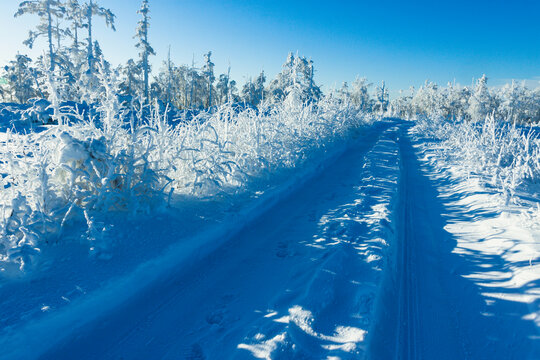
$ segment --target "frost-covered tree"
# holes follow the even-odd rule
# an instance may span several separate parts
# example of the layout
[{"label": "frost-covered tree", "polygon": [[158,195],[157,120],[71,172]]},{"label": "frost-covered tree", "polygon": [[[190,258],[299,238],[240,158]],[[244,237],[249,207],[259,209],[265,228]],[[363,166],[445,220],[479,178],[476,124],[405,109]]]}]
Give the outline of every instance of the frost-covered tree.
[{"label": "frost-covered tree", "polygon": [[165,65],[166,72],[165,75],[166,75],[165,82],[165,101],[166,103],[170,103],[172,99],[174,90],[173,91],[174,75],[173,71],[174,67],[174,66],[171,60],[170,46],[169,48],[167,60],[164,65]]},{"label": "frost-covered tree", "polygon": [[136,62],[132,59],[129,59],[124,66],[120,67],[120,73],[122,77],[119,87],[121,94],[127,96],[133,96],[140,92],[142,93],[143,86],[142,83],[142,73],[140,63]]},{"label": "frost-covered tree", "polygon": [[524,89],[520,87],[516,81],[512,80],[511,84],[506,84],[501,91],[499,95],[501,98],[500,107],[500,111],[505,117],[510,118],[514,118],[514,110],[520,107],[523,96]]},{"label": "frost-covered tree", "polygon": [[377,86],[376,93],[376,99],[375,108],[374,110],[380,112],[378,113],[383,114],[387,111],[389,103],[389,94],[384,81],[382,81],[381,86]]},{"label": "frost-covered tree", "polygon": [[51,71],[53,71],[57,64],[55,57],[56,52],[54,48],[54,43],[55,37],[59,43],[61,37],[65,34],[57,25],[59,20],[65,16],[66,10],[61,0],[27,0],[21,2],[17,11],[14,16],[16,17],[28,14],[39,16],[40,21],[34,30],[30,30],[28,38],[23,43],[31,48],[38,37],[46,37],[48,45],[49,66]]},{"label": "frost-covered tree", "polygon": [[536,122],[540,121],[540,88],[538,88],[534,91],[527,88],[524,83],[520,83],[514,80],[511,83],[507,84],[501,89],[493,94],[492,96],[497,98],[496,104],[497,108],[495,112],[498,117],[505,119],[508,121],[521,123]]},{"label": "frost-covered tree", "polygon": [[266,95],[265,88],[266,77],[264,71],[261,71],[261,72],[255,80],[255,90],[257,95],[256,98],[257,102],[253,105],[257,106],[258,105],[265,100]]},{"label": "frost-covered tree", "polygon": [[413,97],[415,93],[415,88],[411,86],[408,91],[400,90],[399,93],[400,94],[397,98],[393,99],[390,103],[391,112],[392,116],[398,117],[404,119],[411,119],[415,115],[412,109],[412,105],[411,105]]},{"label": "frost-covered tree", "polygon": [[510,122],[527,123],[540,121],[540,88],[533,91],[529,89],[523,84],[513,81],[500,88],[488,88],[487,83],[487,78],[484,74],[472,87],[463,87],[451,82],[444,88],[428,81],[417,91],[413,92],[413,96],[403,95],[391,102],[392,112],[398,116],[410,118],[420,114],[429,117],[441,117],[451,120],[465,120],[482,121],[492,115],[497,119]]},{"label": "frost-covered tree", "polygon": [[66,9],[66,20],[71,23],[70,27],[69,34],[73,39],[72,50],[78,51],[80,46],[79,35],[79,30],[87,27],[85,20],[86,17],[83,11],[83,9],[78,0],[68,0],[65,5]]},{"label": "frost-covered tree", "polygon": [[136,47],[138,48],[141,59],[141,65],[143,77],[143,92],[145,100],[148,104],[149,100],[149,74],[150,72],[149,55],[155,55],[155,50],[149,45],[148,34],[150,17],[149,13],[150,13],[148,0],[143,0],[140,10],[137,11],[141,16],[134,38],[137,39]]},{"label": "frost-covered tree", "polygon": [[229,66],[227,74],[221,74],[216,85],[216,97],[217,97],[216,101],[219,105],[232,101],[236,101],[238,97],[236,93],[236,81],[230,78],[230,66]]},{"label": "frost-covered tree", "polygon": [[418,90],[413,97],[411,104],[414,110],[413,110],[415,114],[422,114],[428,116],[433,115],[436,113],[440,113],[441,106],[442,104],[441,99],[441,95],[439,92],[439,87],[436,83],[426,80],[425,84],[421,87]]},{"label": "frost-covered tree", "polygon": [[[170,60],[165,60],[151,85],[151,97],[159,99],[165,103],[169,103],[180,109],[198,109],[207,108],[211,102],[212,106],[223,104],[228,101],[238,101],[239,98],[236,87],[236,82],[230,78],[230,73],[220,75],[214,86],[209,87],[209,73],[208,68],[213,68],[204,66],[198,70],[193,63],[191,66],[185,65],[177,66]],[[214,78],[213,73],[210,79]]]},{"label": "frost-covered tree", "polygon": [[443,116],[447,118],[452,120],[461,119],[465,119],[467,116],[468,100],[470,96],[470,90],[465,87],[460,87],[453,83],[448,83],[447,87],[442,90],[442,99],[443,103],[441,105],[443,109]]},{"label": "frost-covered tree", "polygon": [[317,101],[321,98],[322,94],[320,87],[315,84],[314,79],[314,74],[315,72],[313,62],[312,60],[308,60],[304,57],[297,57],[295,61],[295,67],[296,81],[301,84],[303,95],[303,100],[309,102],[313,101]]},{"label": "frost-covered tree", "polygon": [[167,104],[171,104],[178,108],[184,108],[186,104],[187,71],[188,73],[187,67],[177,67],[170,58],[170,51],[167,60],[163,62],[159,72],[155,78],[151,86],[152,90],[152,97],[155,97]]},{"label": "frost-covered tree", "polygon": [[213,86],[215,81],[214,68],[214,64],[211,60],[212,51],[207,52],[209,53],[204,54],[205,61],[202,69],[202,73],[204,77],[206,82],[207,94],[207,102],[206,106],[210,108],[213,104],[212,94]]},{"label": "frost-covered tree", "polygon": [[114,23],[115,19],[115,15],[110,10],[99,6],[94,0],[90,0],[82,6],[81,11],[85,21],[83,26],[87,29],[88,34],[87,41],[87,51],[88,71],[91,75],[94,71],[95,60],[96,60],[94,48],[93,31],[93,18],[97,16],[102,17],[105,21],[106,25],[115,31],[115,27]]},{"label": "frost-covered tree", "polygon": [[216,103],[220,105],[225,103],[228,102],[230,93],[229,89],[230,85],[230,79],[228,74],[220,74],[216,84]]},{"label": "frost-covered tree", "polygon": [[268,92],[273,102],[278,102],[282,100],[293,90],[300,96],[300,101],[305,102],[317,101],[321,96],[322,93],[319,87],[314,83],[314,69],[312,61],[300,56],[295,57],[292,53],[289,53],[286,62],[283,64],[281,72],[277,75],[275,79],[271,81],[268,87]]},{"label": "frost-covered tree", "polygon": [[256,90],[255,85],[251,78],[249,78],[247,82],[243,85],[241,93],[242,99],[244,102],[250,104],[255,105],[256,99],[255,101],[256,95]]},{"label": "frost-covered tree", "polygon": [[101,62],[101,64],[100,65],[104,67],[107,72],[111,72],[111,66],[109,62],[105,60],[105,59],[100,43],[96,40],[95,39],[93,48],[94,52],[94,55],[93,55],[95,59]]},{"label": "frost-covered tree", "polygon": [[332,91],[332,96],[334,96],[343,102],[350,102],[351,93],[350,88],[348,82],[344,81],[339,89],[335,90]]},{"label": "frost-covered tree", "polygon": [[372,84],[368,83],[366,78],[356,78],[352,85],[350,92],[350,97],[351,103],[360,109],[364,111],[368,111],[371,107],[371,101],[369,93],[369,88]]},{"label": "frost-covered tree", "polygon": [[266,78],[263,70],[259,75],[254,82],[250,77],[249,81],[244,84],[242,91],[242,98],[244,102],[249,103],[254,106],[258,106],[264,101],[265,95],[264,82],[265,84]]},{"label": "frost-covered tree", "polygon": [[17,54],[15,60],[10,61],[8,65],[4,67],[4,72],[3,77],[9,82],[5,88],[4,98],[8,97],[12,103],[15,99],[19,103],[25,103],[32,97],[36,96],[36,91],[34,86],[36,82],[36,69],[32,68],[31,65],[32,60],[28,56]]},{"label": "frost-covered tree", "polygon": [[186,109],[191,107],[191,97],[192,81],[192,77],[193,67],[187,65],[183,65],[176,68],[176,78],[178,82],[178,92],[176,95],[175,103],[176,103],[178,108],[182,108]]},{"label": "frost-covered tree", "polygon": [[293,79],[294,63],[294,56],[292,52],[290,52],[287,57],[286,61],[282,66],[281,72],[276,75],[276,78],[271,81],[269,85],[268,91],[271,96],[273,101],[280,101],[284,99],[286,95],[286,89],[290,87],[294,81]]},{"label": "frost-covered tree", "polygon": [[488,79],[485,74],[481,78],[477,80],[476,84],[469,100],[469,114],[473,120],[483,120],[489,114],[492,109],[492,97],[488,88],[487,83]]},{"label": "frost-covered tree", "polygon": [[194,62],[188,70],[189,86],[189,108],[201,108],[205,107],[205,103],[207,99],[208,95],[208,89],[206,77],[201,73],[199,73],[197,69],[194,65]]}]

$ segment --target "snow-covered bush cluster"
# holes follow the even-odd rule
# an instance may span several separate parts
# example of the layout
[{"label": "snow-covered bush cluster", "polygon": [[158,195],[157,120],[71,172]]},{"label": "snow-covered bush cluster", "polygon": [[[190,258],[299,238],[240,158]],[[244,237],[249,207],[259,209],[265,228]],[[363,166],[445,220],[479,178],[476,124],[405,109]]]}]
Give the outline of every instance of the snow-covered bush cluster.
[{"label": "snow-covered bush cluster", "polygon": [[[331,96],[325,97],[315,104],[302,101],[302,94],[292,89],[281,103],[260,105],[259,109],[238,107],[231,103],[212,111],[203,111],[189,121],[168,119],[157,104],[151,108],[138,102],[122,105],[117,96],[118,81],[112,76],[102,78],[103,96],[94,117],[79,115],[74,109],[56,108],[51,116],[58,124],[49,127],[45,132],[22,135],[8,131],[0,144],[0,170],[2,185],[0,189],[0,260],[6,262],[16,262],[23,270],[38,252],[43,242],[57,241],[67,223],[78,221],[86,223],[88,237],[97,253],[104,244],[100,245],[95,215],[110,212],[147,213],[170,203],[175,194],[188,194],[205,197],[223,193],[233,193],[247,189],[250,181],[254,179],[267,180],[284,169],[297,167],[338,141],[347,139],[368,121],[361,110]],[[78,121],[69,121],[78,116]]]},{"label": "snow-covered bush cluster", "polygon": [[441,117],[428,118],[421,115],[417,121],[413,131],[441,141],[436,145],[438,154],[450,162],[456,171],[460,171],[468,177],[473,176],[498,189],[505,195],[506,201],[511,200],[519,189],[527,188],[534,193],[540,190],[540,136],[538,127],[527,127],[496,120],[492,114],[481,121],[449,121]]},{"label": "snow-covered bush cluster", "polygon": [[465,87],[450,84],[446,87],[439,87],[436,83],[428,82],[415,92],[413,88],[410,94],[400,96],[391,102],[389,111],[395,116],[403,118],[414,118],[418,115],[424,115],[430,117],[442,117],[453,120],[460,119],[466,119],[476,121],[481,121],[491,114],[498,120],[503,120],[508,122],[529,123],[540,123],[540,87],[529,89],[524,84],[513,81],[500,88],[488,88],[487,83],[487,78],[484,74],[473,86]]}]

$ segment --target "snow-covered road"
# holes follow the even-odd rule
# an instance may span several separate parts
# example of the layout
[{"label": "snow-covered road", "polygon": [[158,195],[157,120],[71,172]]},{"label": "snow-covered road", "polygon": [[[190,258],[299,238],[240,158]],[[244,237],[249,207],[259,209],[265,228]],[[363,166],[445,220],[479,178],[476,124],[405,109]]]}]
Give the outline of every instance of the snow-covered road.
[{"label": "snow-covered road", "polygon": [[69,357],[78,359],[113,358],[137,359],[160,358],[174,359],[183,358],[203,359],[291,357],[320,358],[335,356],[342,358],[356,358],[364,352],[365,336],[372,322],[371,312],[391,235],[390,227],[392,212],[391,205],[396,197],[399,171],[396,128],[392,128],[376,134],[370,141],[358,143],[323,172],[292,195],[275,206],[216,251],[202,261],[159,281],[120,307],[79,330],[43,358],[56,359]]},{"label": "snow-covered road", "polygon": [[[472,245],[506,236],[494,227],[487,229],[480,240],[467,235],[467,228],[498,218],[497,213],[471,204],[464,206],[460,201],[471,198],[471,192],[459,191],[460,184],[422,160],[417,144],[420,140],[411,134],[407,123],[389,121],[353,146],[323,171],[251,222],[216,250],[187,266],[183,263],[110,310],[87,315],[91,321],[71,331],[44,354],[33,354],[44,359],[354,359],[366,357],[373,359],[539,359],[538,297],[524,301],[511,296],[525,293],[524,287],[508,286],[496,281],[486,285],[488,275],[494,273],[512,276],[512,267],[500,252],[504,244],[499,241],[497,251],[480,248],[472,250]],[[539,276],[535,258],[531,258],[529,267],[519,269],[528,276],[527,289],[537,290]],[[524,244],[528,238],[514,237],[515,241]],[[494,292],[507,294],[498,298],[491,296]]]}]

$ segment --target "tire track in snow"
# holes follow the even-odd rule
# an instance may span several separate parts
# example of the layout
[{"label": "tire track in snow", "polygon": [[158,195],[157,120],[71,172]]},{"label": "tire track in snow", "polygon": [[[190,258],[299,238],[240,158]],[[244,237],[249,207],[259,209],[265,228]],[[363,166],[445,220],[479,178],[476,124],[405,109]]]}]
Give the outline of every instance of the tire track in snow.
[{"label": "tire track in snow", "polygon": [[467,265],[466,260],[454,252],[457,242],[453,235],[446,230],[450,210],[445,208],[434,185],[423,171],[417,158],[405,124],[401,130],[400,142],[401,162],[401,178],[399,210],[396,227],[398,231],[394,256],[389,257],[391,271],[382,285],[377,314],[377,322],[370,333],[368,357],[375,360],[386,359],[397,359],[402,360],[425,359],[453,360],[458,359],[483,359],[476,348],[488,341],[482,328],[488,324],[484,315],[485,302],[481,297],[477,286],[460,275],[455,269]]},{"label": "tire track in snow", "polygon": [[[411,196],[410,191],[410,179],[408,175],[409,168],[407,163],[402,162],[401,171],[402,179],[400,185],[401,193],[400,208],[400,212],[398,220],[398,230],[397,245],[399,248],[399,260],[397,266],[398,270],[401,274],[399,282],[398,315],[398,330],[396,359],[401,360],[411,360],[418,359],[417,354],[417,330],[420,326],[419,321],[418,289],[417,278],[415,273],[416,243],[417,240],[414,233],[410,230],[414,228],[411,214],[414,200]],[[403,139],[400,142],[400,148],[402,156],[404,151],[403,146]]]}]

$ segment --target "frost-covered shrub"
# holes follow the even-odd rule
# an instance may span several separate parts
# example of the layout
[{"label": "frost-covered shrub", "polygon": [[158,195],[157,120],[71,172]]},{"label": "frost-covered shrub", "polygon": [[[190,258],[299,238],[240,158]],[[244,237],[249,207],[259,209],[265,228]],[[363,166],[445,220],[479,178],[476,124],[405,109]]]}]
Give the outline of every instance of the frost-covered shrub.
[{"label": "frost-covered shrub", "polygon": [[540,184],[540,142],[538,128],[522,127],[506,122],[496,121],[493,114],[478,122],[464,121],[450,122],[441,117],[429,119],[421,116],[416,123],[415,132],[441,140],[441,143],[437,145],[439,154],[452,162],[468,176],[475,176],[479,177],[491,185],[500,189],[508,201],[513,197],[521,186],[535,187],[537,192]]},{"label": "frost-covered shrub", "polygon": [[27,268],[45,242],[58,242],[66,225],[73,221],[87,224],[86,236],[92,249],[103,257],[108,248],[102,233],[106,227],[102,220],[104,213],[112,212],[134,214],[145,214],[174,203],[174,194],[188,194],[193,196],[206,197],[224,193],[230,195],[250,189],[250,181],[268,181],[283,170],[301,166],[335,144],[350,137],[358,128],[370,121],[358,108],[328,96],[316,103],[307,103],[292,89],[283,102],[262,104],[258,109],[250,107],[239,108],[230,103],[208,112],[202,111],[186,122],[167,118],[168,110],[162,111],[157,103],[153,107],[140,106],[144,102],[134,99],[128,104],[121,105],[117,97],[118,87],[114,73],[99,73],[102,97],[89,115],[53,102],[52,118],[59,123],[42,132],[25,135],[8,132],[0,145],[0,170],[3,185],[0,189],[0,251],[1,261],[17,263],[23,269]]}]

